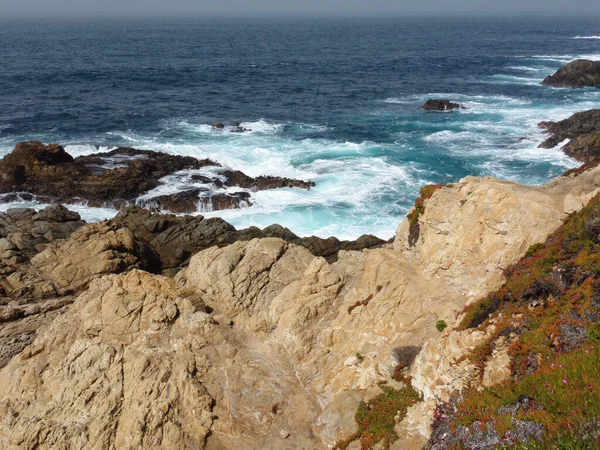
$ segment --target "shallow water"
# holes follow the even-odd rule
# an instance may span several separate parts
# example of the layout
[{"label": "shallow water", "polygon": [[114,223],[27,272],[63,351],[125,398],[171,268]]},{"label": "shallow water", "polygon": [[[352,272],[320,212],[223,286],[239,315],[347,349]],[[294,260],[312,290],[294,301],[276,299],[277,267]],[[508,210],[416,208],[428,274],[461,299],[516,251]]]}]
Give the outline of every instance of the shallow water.
[{"label": "shallow water", "polygon": [[[600,59],[597,19],[511,19],[428,19],[216,20],[0,22],[0,154],[7,154],[20,140],[33,139],[61,143],[75,156],[127,146],[213,159],[252,175],[276,175],[316,181],[316,187],[308,191],[286,189],[254,193],[252,208],[202,214],[223,217],[236,226],[283,224],[298,234],[355,238],[366,232],[389,238],[424,184],[453,182],[467,175],[487,175],[537,185],[578,164],[555,149],[537,149],[543,137],[537,126],[538,121],[563,119],[574,112],[600,106],[600,91],[591,89],[573,90],[539,86],[540,80],[574,58]],[[419,108],[429,98],[447,98],[462,103],[466,109],[445,113],[426,113]],[[211,128],[211,123],[240,121],[253,131],[241,134]],[[115,211],[81,206],[76,209],[89,221],[111,216]],[[185,188],[172,177],[157,193]]]}]

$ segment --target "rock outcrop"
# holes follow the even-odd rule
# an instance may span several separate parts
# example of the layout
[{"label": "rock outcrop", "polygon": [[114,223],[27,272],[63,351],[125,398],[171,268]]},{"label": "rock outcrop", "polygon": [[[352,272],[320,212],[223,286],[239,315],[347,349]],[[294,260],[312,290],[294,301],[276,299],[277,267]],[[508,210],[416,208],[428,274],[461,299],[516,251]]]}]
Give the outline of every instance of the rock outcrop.
[{"label": "rock outcrop", "polygon": [[[134,206],[126,209],[112,221],[81,227],[63,242],[54,242],[18,270],[52,291],[50,296],[28,292],[39,301],[27,305],[43,308],[50,301],[70,303],[47,322],[27,325],[39,328],[11,350],[9,363],[0,370],[0,447],[11,448],[220,448],[327,448],[356,432],[355,410],[391,387],[404,388],[396,378],[400,369],[412,376],[412,384],[422,392],[423,402],[410,405],[404,418],[398,417],[397,434],[416,446],[426,442],[435,405],[468,384],[477,368],[462,357],[489,334],[475,330],[457,331],[453,328],[464,307],[504,282],[504,269],[521,258],[531,244],[543,241],[567,215],[582,208],[600,189],[600,167],[593,168],[575,177],[561,177],[539,188],[485,178],[468,177],[457,183],[433,190],[414,217],[420,233],[409,243],[410,219],[400,225],[392,246],[364,238],[361,244],[300,238],[281,226],[238,230],[218,219],[152,214]],[[497,363],[484,367],[484,378],[491,382],[505,376],[505,341],[496,343]],[[175,281],[139,269],[175,274]],[[441,320],[450,326],[442,334],[435,327]],[[13,311],[26,305],[10,304]]]},{"label": "rock outcrop", "polygon": [[544,79],[541,84],[552,86],[576,88],[591,87],[600,88],[600,61],[593,61],[580,59],[571,62],[560,69],[554,74]]},{"label": "rock outcrop", "polygon": [[360,250],[380,247],[387,242],[371,235],[365,235],[354,241],[341,241],[333,237],[326,239],[315,237],[300,238],[285,227],[274,225],[261,229],[254,227],[238,230],[220,218],[205,219],[201,216],[190,216],[180,217],[170,214],[153,214],[146,210],[135,206],[130,206],[122,210],[111,222],[135,231],[135,235],[156,254],[160,263],[160,268],[163,272],[171,274],[187,263],[190,257],[197,252],[214,246],[223,247],[239,241],[249,241],[256,238],[278,237],[287,242],[308,248],[315,256],[322,256],[331,260],[336,259],[339,252],[345,250]]},{"label": "rock outcrop", "polygon": [[205,335],[210,333],[214,324],[198,302],[181,295],[171,281],[135,271],[123,276],[111,276],[94,281],[89,291],[79,297],[68,313],[57,318],[29,347],[1,371],[0,380],[6,390],[0,399],[0,447],[7,449],[67,448],[203,448],[214,419],[212,412],[213,400],[201,383],[207,362],[200,355]]},{"label": "rock outcrop", "polygon": [[555,122],[542,122],[538,125],[546,131],[544,132],[552,135],[539,145],[542,148],[553,148],[565,141],[569,141],[561,148],[567,155],[581,162],[589,164],[600,159],[600,109],[593,109],[587,111],[576,113],[566,119]]},{"label": "rock outcrop", "polygon": [[[210,211],[250,205],[249,194],[245,192],[220,192],[215,188],[237,186],[236,181],[240,181],[240,188],[256,190],[286,187],[299,187],[305,189],[314,186],[313,182],[276,177],[260,177],[255,179],[236,171],[224,170],[211,177],[201,175],[193,181],[199,170],[206,167],[218,169],[221,165],[209,159],[199,160],[195,158],[130,148],[119,148],[109,152],[72,158],[61,146],[54,144],[47,145],[34,141],[19,143],[13,151],[0,161],[0,194],[23,192],[27,195],[39,196],[44,201],[67,203],[85,202],[90,206],[121,208],[137,201],[155,208],[172,207],[177,212],[194,212],[210,204]],[[197,187],[166,195],[153,192],[162,185],[166,176],[179,176]]]},{"label": "rock outcrop", "polygon": [[421,108],[428,111],[447,111],[455,109],[459,109],[464,108],[460,104],[447,100],[433,99],[429,99]]}]

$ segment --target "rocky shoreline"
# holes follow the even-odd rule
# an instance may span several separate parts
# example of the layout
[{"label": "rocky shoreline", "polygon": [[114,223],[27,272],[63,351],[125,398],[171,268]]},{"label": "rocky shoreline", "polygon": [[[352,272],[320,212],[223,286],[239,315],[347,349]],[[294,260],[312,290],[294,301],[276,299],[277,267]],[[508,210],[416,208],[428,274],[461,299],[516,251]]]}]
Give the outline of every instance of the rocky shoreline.
[{"label": "rocky shoreline", "polygon": [[[13,151],[0,161],[0,194],[5,194],[4,201],[11,201],[16,195],[49,203],[84,203],[90,206],[105,207],[120,209],[128,205],[137,203],[155,211],[165,210],[178,213],[187,213],[245,207],[251,206],[251,192],[279,188],[295,188],[308,189],[314,186],[314,182],[267,176],[252,178],[239,171],[222,168],[220,164],[207,158],[203,160],[158,152],[128,148],[119,148],[108,152],[72,158],[60,145],[54,144],[47,145],[34,141],[19,143]],[[193,187],[167,194],[161,194],[160,188],[174,182]]]},{"label": "rocky shoreline", "polygon": [[[196,199],[208,195],[215,208],[240,207],[255,190],[290,187],[308,189],[312,183],[275,177],[253,177],[220,167],[216,162],[127,148],[73,159],[61,146],[24,142],[0,162],[0,192],[6,195],[32,195],[52,203],[78,201],[121,209],[113,219],[89,224],[59,203],[42,210],[14,209],[0,214],[0,448],[22,448],[307,449],[344,448],[441,449],[454,445],[485,449],[545,439],[550,430],[545,423],[518,415],[525,411],[540,411],[541,398],[521,398],[492,412],[504,420],[483,428],[485,417],[461,417],[459,397],[525,378],[523,366],[533,374],[569,342],[582,349],[586,341],[580,329],[585,319],[593,326],[600,310],[560,312],[550,329],[552,345],[546,356],[528,350],[526,363],[515,364],[520,336],[532,330],[527,314],[538,314],[538,319],[572,288],[585,287],[583,297],[569,297],[577,307],[597,293],[595,247],[599,241],[595,206],[600,190],[600,114],[592,109],[558,122],[539,123],[550,136],[540,147],[553,148],[569,139],[562,151],[587,165],[541,186],[525,186],[497,179],[468,177],[452,184],[422,189],[422,195],[389,243],[368,234],[354,241],[297,236],[281,225],[238,230],[221,219],[158,213],[152,210],[198,211]],[[185,177],[198,183],[198,189],[157,195],[166,177]],[[519,265],[540,263],[541,278],[517,278]],[[514,298],[504,291],[507,281],[518,284],[519,296]],[[558,251],[565,253],[569,264],[547,259]],[[565,222],[579,227],[552,235]],[[542,258],[535,252],[554,244]]]}]

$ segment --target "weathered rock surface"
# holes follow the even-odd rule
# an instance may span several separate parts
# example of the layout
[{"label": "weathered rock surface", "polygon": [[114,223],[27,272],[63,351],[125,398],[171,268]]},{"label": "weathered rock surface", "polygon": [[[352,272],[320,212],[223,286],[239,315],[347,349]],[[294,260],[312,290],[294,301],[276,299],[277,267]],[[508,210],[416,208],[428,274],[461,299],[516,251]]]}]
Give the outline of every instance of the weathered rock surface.
[{"label": "weathered rock surface", "polygon": [[580,59],[571,62],[561,68],[554,74],[544,79],[541,84],[559,87],[569,87],[574,88],[593,87],[600,88],[600,61],[593,61]]},{"label": "weathered rock surface", "polygon": [[[73,301],[72,294],[85,289],[90,281],[102,275],[130,270],[137,267],[152,268],[155,263],[154,256],[128,229],[105,223],[83,226],[78,215],[56,205],[36,213],[32,210],[9,210],[5,217],[10,219],[4,231],[23,225],[22,231],[27,233],[7,233],[15,242],[3,237],[0,242],[11,246],[11,256],[4,266],[10,268],[0,280],[0,367],[4,366],[10,357],[20,352],[35,336],[38,328],[44,324],[49,323]],[[68,239],[63,240],[73,229],[77,229]],[[35,251],[44,249],[36,255]],[[22,251],[16,245],[21,245]]]},{"label": "weathered rock surface", "polygon": [[[0,161],[0,194],[13,193],[24,193],[63,203],[74,203],[85,201],[90,206],[113,207],[119,209],[160,186],[163,178],[185,171],[198,170],[206,166],[219,167],[218,163],[208,159],[200,160],[195,158],[130,148],[119,148],[110,152],[73,158],[58,144],[44,145],[36,140],[17,144],[14,150]],[[170,206],[178,212],[196,212],[201,201],[200,193],[213,210],[242,206],[242,200],[250,205],[247,192],[239,192],[232,195],[226,192],[212,192],[212,186],[201,189],[193,189],[165,196],[160,194],[145,200],[160,208]],[[298,187],[307,189],[315,183],[276,177],[249,177],[240,172],[227,170],[215,177],[206,180],[208,185],[219,183],[223,186],[236,186],[256,190],[286,187]],[[195,195],[197,201],[191,201]]]},{"label": "weathered rock surface", "polygon": [[178,217],[170,214],[153,214],[142,208],[131,206],[122,210],[111,222],[135,231],[135,235],[154,251],[160,261],[162,271],[170,271],[186,264],[193,254],[213,246],[222,247],[240,241],[249,241],[256,238],[278,237],[290,243],[305,247],[315,255],[331,259],[335,259],[341,250],[361,250],[367,248],[381,247],[386,242],[374,236],[366,235],[355,241],[340,241],[333,237],[326,239],[315,237],[300,238],[288,229],[279,225],[272,225],[261,230],[255,227],[239,230],[220,218],[205,219],[201,216]]},{"label": "weathered rock surface", "polygon": [[206,212],[223,210],[228,209],[236,209],[244,207],[248,207],[252,205],[250,200],[251,196],[248,192],[222,193],[213,193],[213,191],[208,189],[193,189],[179,192],[172,194],[162,195],[142,200],[138,200],[137,204],[153,212],[168,211],[178,214],[181,213]]},{"label": "weathered rock surface", "polygon": [[[219,220],[151,214],[138,208],[128,208],[112,221],[82,227],[63,243],[54,243],[31,260],[30,266],[60,294],[72,285],[85,289],[67,311],[41,327],[38,337],[0,371],[0,448],[62,447],[133,448],[325,448],[355,432],[354,413],[360,401],[381,392],[380,384],[390,381],[404,348],[422,349],[409,367],[415,385],[424,393],[425,403],[414,405],[396,429],[410,443],[425,443],[434,404],[472,381],[475,369],[460,358],[483,338],[472,331],[458,333],[451,328],[465,305],[502,283],[502,270],[519,259],[531,244],[544,240],[566,215],[582,207],[600,188],[600,168],[592,168],[575,178],[561,177],[542,187],[521,186],[488,178],[468,178],[433,192],[417,218],[421,230],[414,246],[408,245],[408,220],[399,226],[393,246],[351,252],[320,241],[325,249],[337,248],[336,259],[319,257],[284,227],[238,230]],[[193,254],[188,267],[178,272],[175,281],[136,270],[160,259],[163,267],[177,268]],[[486,366],[487,380],[503,377],[502,344],[498,342],[498,364]],[[90,264],[72,253],[84,247],[94,255]],[[445,320],[451,327],[439,334],[436,321]],[[104,275],[112,271],[130,271],[123,275]]]},{"label": "weathered rock surface", "polygon": [[4,267],[2,271],[3,276],[9,273],[19,265],[26,262],[50,243],[59,239],[64,239],[77,229],[85,224],[77,213],[71,211],[60,205],[54,205],[38,212],[33,209],[10,209],[6,212],[0,213],[0,265]]},{"label": "weathered rock surface", "polygon": [[214,418],[211,411],[214,402],[201,383],[205,363],[197,352],[202,348],[203,336],[211,331],[212,321],[191,300],[178,295],[178,289],[168,280],[136,271],[123,276],[112,276],[95,281],[91,289],[80,297],[67,314],[59,317],[20,355],[12,360],[0,373],[3,390],[0,402],[0,448],[11,449],[57,448],[203,448]]},{"label": "weathered rock surface", "polygon": [[446,111],[455,109],[459,109],[464,108],[460,104],[447,100],[433,99],[429,99],[421,108],[428,111]]},{"label": "weathered rock surface", "polygon": [[286,286],[299,279],[315,256],[304,248],[289,244],[278,238],[253,239],[249,242],[239,242],[223,248],[214,247],[199,253],[191,259],[189,268],[180,277],[180,282],[199,293],[204,302],[209,306],[222,312],[238,323],[241,329],[268,332],[274,327],[269,312],[271,302]]},{"label": "weathered rock surface", "polygon": [[77,292],[83,289],[94,279],[102,275],[119,273],[138,268],[151,270],[157,265],[152,252],[143,243],[138,240],[131,230],[121,227],[109,222],[102,222],[84,226],[72,234],[66,241],[53,244],[41,253],[32,258],[31,265],[42,277],[51,281],[59,293]]},{"label": "weathered rock surface", "polygon": [[570,141],[561,148],[567,155],[581,162],[590,163],[600,159],[600,108],[577,113],[570,117],[561,121],[555,122],[542,122],[538,125],[552,136],[539,145],[542,148],[552,148],[567,140]]}]

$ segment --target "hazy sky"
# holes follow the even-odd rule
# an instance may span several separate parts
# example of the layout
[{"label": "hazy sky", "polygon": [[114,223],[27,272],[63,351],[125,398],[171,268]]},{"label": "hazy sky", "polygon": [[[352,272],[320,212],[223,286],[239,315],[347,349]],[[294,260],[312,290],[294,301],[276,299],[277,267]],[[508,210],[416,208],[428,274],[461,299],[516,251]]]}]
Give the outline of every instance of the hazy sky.
[{"label": "hazy sky", "polygon": [[195,16],[208,15],[288,15],[293,14],[316,15],[381,15],[392,14],[396,15],[417,14],[453,15],[476,14],[516,14],[527,13],[560,14],[564,13],[600,15],[600,0],[415,0],[172,0],[0,0],[0,17],[21,16],[35,17],[44,16],[146,16],[168,15],[173,16],[191,15]]}]

